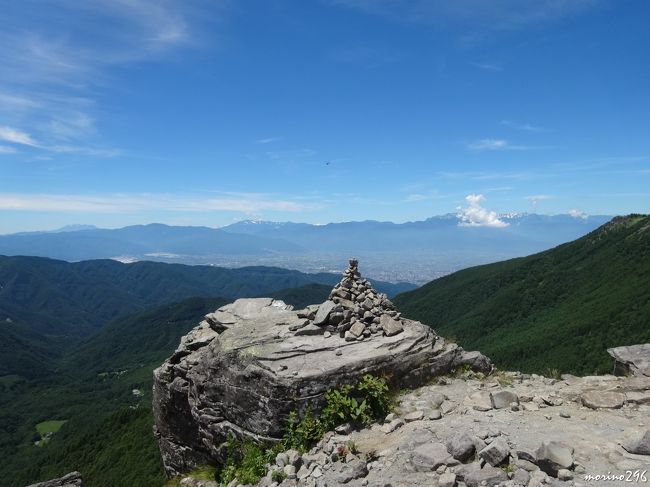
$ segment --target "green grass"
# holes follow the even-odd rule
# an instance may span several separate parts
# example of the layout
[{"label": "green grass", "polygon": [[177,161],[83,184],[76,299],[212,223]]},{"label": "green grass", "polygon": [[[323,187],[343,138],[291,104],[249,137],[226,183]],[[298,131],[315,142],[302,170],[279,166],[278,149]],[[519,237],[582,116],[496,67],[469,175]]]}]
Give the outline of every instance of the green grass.
[{"label": "green grass", "polygon": [[60,429],[68,420],[47,420],[49,421],[44,421],[37,424],[36,427],[37,432],[42,436],[44,436],[49,433],[52,434],[57,433]]}]

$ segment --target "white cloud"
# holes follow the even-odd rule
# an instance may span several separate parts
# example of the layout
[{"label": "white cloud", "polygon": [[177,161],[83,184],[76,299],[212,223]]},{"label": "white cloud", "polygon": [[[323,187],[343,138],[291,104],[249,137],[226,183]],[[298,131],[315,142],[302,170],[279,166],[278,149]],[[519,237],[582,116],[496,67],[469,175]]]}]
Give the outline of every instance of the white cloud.
[{"label": "white cloud", "polygon": [[586,219],[588,218],[588,214],[586,212],[576,209],[572,209],[569,211],[569,215],[574,218]]},{"label": "white cloud", "polygon": [[508,140],[502,139],[484,138],[467,144],[467,149],[475,151],[490,151],[497,150],[520,151],[540,149],[549,148],[545,146],[542,146],[513,145]]},{"label": "white cloud", "polygon": [[5,126],[0,126],[0,140],[17,144],[30,146],[37,147],[38,145],[31,136],[27,133],[17,129],[11,127]]},{"label": "white cloud", "polygon": [[0,154],[10,154],[15,153],[17,152],[15,148],[10,146],[8,146],[0,145]]},{"label": "white cloud", "polygon": [[474,142],[468,144],[468,148],[471,150],[475,150],[479,151],[486,150],[502,150],[506,149],[510,146],[507,141],[502,139],[495,139],[487,138],[485,139],[481,139]]},{"label": "white cloud", "polygon": [[282,139],[279,137],[269,137],[267,138],[263,138],[256,140],[256,143],[259,144],[267,144],[279,141]]},{"label": "white cloud", "polygon": [[56,153],[75,153],[89,156],[110,157],[120,154],[119,150],[108,148],[99,148],[68,145],[45,145],[36,141],[31,135],[21,130],[12,127],[4,126],[0,126],[0,140],[30,147]]},{"label": "white cloud", "polygon": [[470,194],[464,198],[468,205],[466,208],[459,207],[457,215],[460,220],[459,226],[485,227],[502,228],[509,224],[499,219],[497,213],[482,207],[481,204],[487,199],[481,194]]},{"label": "white cloud", "polygon": [[544,132],[545,130],[544,128],[538,127],[528,123],[519,123],[508,120],[502,120],[500,124],[513,129],[529,132]]},{"label": "white cloud", "polygon": [[[2,71],[0,82],[0,119],[6,125],[27,127],[41,146],[55,147],[63,140],[76,140],[75,146],[96,145],[101,138],[96,132],[93,113],[97,113],[95,99],[115,79],[110,73],[115,67],[141,62],[152,62],[181,47],[194,46],[204,30],[202,25],[214,15],[218,15],[228,0],[216,0],[209,4],[204,0],[97,0],[89,1],[67,0],[53,0],[46,3],[26,0],[4,10],[0,35],[0,64]],[[78,151],[100,153],[104,150],[79,147]],[[25,140],[14,142],[27,145]]]},{"label": "white cloud", "polygon": [[196,198],[167,194],[111,194],[95,195],[73,194],[44,194],[0,193],[0,211],[76,212],[107,213],[131,213],[141,211],[198,212],[229,211],[252,213],[263,211],[285,211],[294,212],[317,208],[319,204],[294,201],[256,193],[222,193],[215,197]]}]

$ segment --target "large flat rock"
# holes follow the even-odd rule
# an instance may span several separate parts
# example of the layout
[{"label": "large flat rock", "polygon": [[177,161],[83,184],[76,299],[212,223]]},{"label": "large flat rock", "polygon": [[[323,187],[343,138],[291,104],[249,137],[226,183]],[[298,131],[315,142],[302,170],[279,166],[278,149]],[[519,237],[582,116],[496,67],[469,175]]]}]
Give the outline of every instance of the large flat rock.
[{"label": "large flat rock", "polygon": [[345,342],[334,329],[323,328],[321,333],[299,334],[304,319],[282,302],[269,299],[241,299],[212,313],[183,339],[178,349],[154,374],[154,401],[155,429],[167,474],[172,475],[187,471],[197,465],[207,463],[218,464],[224,461],[224,443],[230,434],[273,441],[282,438],[289,413],[294,410],[318,409],[323,406],[325,392],[342,384],[357,381],[365,374],[384,374],[401,387],[417,387],[434,376],[446,373],[466,362],[477,368],[489,369],[491,365],[487,358],[468,353],[454,344],[448,344],[429,327],[418,322],[402,318],[403,332],[390,336],[380,333]]}]

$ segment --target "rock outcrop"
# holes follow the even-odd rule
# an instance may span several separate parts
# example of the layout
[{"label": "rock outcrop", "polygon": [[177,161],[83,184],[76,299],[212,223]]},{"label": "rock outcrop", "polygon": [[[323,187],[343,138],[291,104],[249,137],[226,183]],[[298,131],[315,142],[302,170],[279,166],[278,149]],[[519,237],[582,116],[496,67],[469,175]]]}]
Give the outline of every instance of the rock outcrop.
[{"label": "rock outcrop", "polygon": [[614,375],[631,375],[638,376],[642,375],[650,377],[650,343],[636,345],[616,347],[606,350],[615,360]]},{"label": "rock outcrop", "polygon": [[84,485],[81,474],[78,472],[72,472],[60,478],[46,481],[44,482],[33,484],[27,487],[84,487]]},{"label": "rock outcrop", "polygon": [[[635,401],[641,396],[650,396],[650,378],[602,376],[581,378],[565,375],[561,380],[511,372],[486,377],[468,372],[459,378],[438,379],[438,384],[423,386],[399,397],[397,409],[386,418],[385,424],[346,433],[329,433],[310,451],[294,461],[297,466],[292,477],[280,482],[273,482],[273,473],[285,467],[284,453],[280,453],[266,475],[259,483],[259,487],[320,487],[342,485],[354,486],[403,487],[419,486],[464,487],[494,486],[507,487],[580,486],[595,485],[613,487],[624,485],[645,485],[649,481],[650,435],[648,428],[650,405]],[[585,407],[580,398],[588,392],[604,393],[615,390],[627,398],[620,409]],[[507,408],[477,408],[473,396],[483,392],[489,397],[502,397],[505,391],[513,400]]]},{"label": "rock outcrop", "polygon": [[155,432],[168,476],[185,472],[200,464],[221,464],[225,458],[225,442],[230,435],[274,442],[282,438],[290,411],[317,410],[323,406],[325,392],[343,384],[357,382],[365,373],[384,375],[401,387],[415,387],[465,364],[476,370],[487,372],[492,368],[489,359],[477,352],[466,352],[455,344],[447,342],[426,325],[401,317],[386,297],[378,293],[358,273],[357,262],[353,259],[342,280],[333,290],[327,302],[297,312],[282,302],[268,298],[240,299],[210,314],[182,340],[177,350],[154,374],[154,400]]}]

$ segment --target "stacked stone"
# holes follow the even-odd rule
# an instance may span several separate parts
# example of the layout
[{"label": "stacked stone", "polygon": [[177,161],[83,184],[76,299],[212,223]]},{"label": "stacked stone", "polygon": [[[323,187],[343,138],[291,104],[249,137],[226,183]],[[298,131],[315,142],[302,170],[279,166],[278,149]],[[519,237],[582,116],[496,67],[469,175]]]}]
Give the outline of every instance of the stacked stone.
[{"label": "stacked stone", "polygon": [[400,315],[386,295],[375,291],[367,280],[362,278],[358,268],[358,263],[357,259],[350,259],[348,268],[344,271],[342,280],[334,287],[330,294],[329,299],[320,305],[313,319],[313,324],[322,327],[330,327],[348,341],[361,340],[377,334],[382,334],[386,336],[393,336],[403,331],[403,325]]}]

